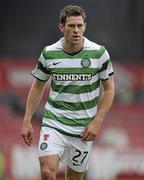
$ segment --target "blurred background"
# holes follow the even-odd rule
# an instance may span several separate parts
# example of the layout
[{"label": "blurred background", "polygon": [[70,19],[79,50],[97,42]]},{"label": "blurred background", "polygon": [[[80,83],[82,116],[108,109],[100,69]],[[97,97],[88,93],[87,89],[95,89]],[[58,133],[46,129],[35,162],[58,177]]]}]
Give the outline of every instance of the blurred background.
[{"label": "blurred background", "polygon": [[[85,0],[73,1],[63,0],[59,1],[53,0],[30,0],[20,1],[16,0],[10,1],[6,0],[0,2],[0,180],[40,180],[39,173],[39,165],[37,157],[37,148],[36,148],[42,115],[42,109],[49,91],[49,81],[42,101],[33,119],[34,131],[34,143],[31,148],[27,148],[23,142],[20,134],[25,105],[28,91],[32,82],[33,78],[30,74],[34,68],[41,51],[43,47],[56,41],[62,36],[57,27],[59,22],[59,10],[68,4],[73,4],[80,5],[87,11],[87,30],[85,34],[89,39],[105,46],[109,52],[112,60],[115,72],[116,93],[113,105],[104,122],[101,132],[95,141],[89,169],[84,180],[144,180],[144,84],[144,0]],[[62,164],[59,169],[57,180],[64,180]]]}]

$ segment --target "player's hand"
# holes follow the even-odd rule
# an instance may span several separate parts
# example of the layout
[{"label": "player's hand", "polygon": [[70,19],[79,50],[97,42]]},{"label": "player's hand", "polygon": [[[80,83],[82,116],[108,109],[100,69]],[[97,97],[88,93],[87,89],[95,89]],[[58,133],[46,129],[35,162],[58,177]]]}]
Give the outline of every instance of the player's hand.
[{"label": "player's hand", "polygon": [[21,134],[22,138],[23,138],[25,143],[29,146],[33,145],[32,144],[33,138],[33,128],[31,123],[26,123],[24,122],[22,127]]},{"label": "player's hand", "polygon": [[94,120],[90,122],[85,128],[82,134],[81,133],[82,140],[87,141],[94,141],[97,136],[98,135],[101,128],[101,122],[99,122],[95,120]]}]

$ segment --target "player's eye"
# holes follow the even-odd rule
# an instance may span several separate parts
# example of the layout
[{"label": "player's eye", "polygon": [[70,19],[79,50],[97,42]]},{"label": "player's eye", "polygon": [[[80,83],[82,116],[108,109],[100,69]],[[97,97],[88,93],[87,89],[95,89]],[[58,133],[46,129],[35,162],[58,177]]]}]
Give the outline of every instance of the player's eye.
[{"label": "player's eye", "polygon": [[72,24],[67,25],[72,28],[74,28],[76,26]]},{"label": "player's eye", "polygon": [[76,26],[78,26],[78,28],[80,28],[84,25],[80,24]]}]

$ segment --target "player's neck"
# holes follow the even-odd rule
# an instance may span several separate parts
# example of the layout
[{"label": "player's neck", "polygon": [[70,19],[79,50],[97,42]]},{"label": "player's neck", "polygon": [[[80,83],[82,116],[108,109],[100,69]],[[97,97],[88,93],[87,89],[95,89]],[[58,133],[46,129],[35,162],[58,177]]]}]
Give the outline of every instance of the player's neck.
[{"label": "player's neck", "polygon": [[83,47],[83,39],[81,43],[76,44],[70,43],[65,40],[63,42],[63,47],[64,51],[69,53],[72,54],[73,54],[80,51]]}]

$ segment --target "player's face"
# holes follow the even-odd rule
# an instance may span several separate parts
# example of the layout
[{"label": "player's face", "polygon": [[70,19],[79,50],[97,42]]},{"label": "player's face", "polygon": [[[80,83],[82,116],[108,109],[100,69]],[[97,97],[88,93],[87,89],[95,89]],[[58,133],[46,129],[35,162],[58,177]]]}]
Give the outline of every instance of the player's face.
[{"label": "player's face", "polygon": [[62,32],[63,32],[65,39],[66,42],[73,45],[77,45],[82,43],[83,41],[83,35],[85,31],[86,27],[86,24],[83,19],[82,16],[69,16],[71,17],[67,17],[67,18],[64,25],[60,24],[59,27]]}]

